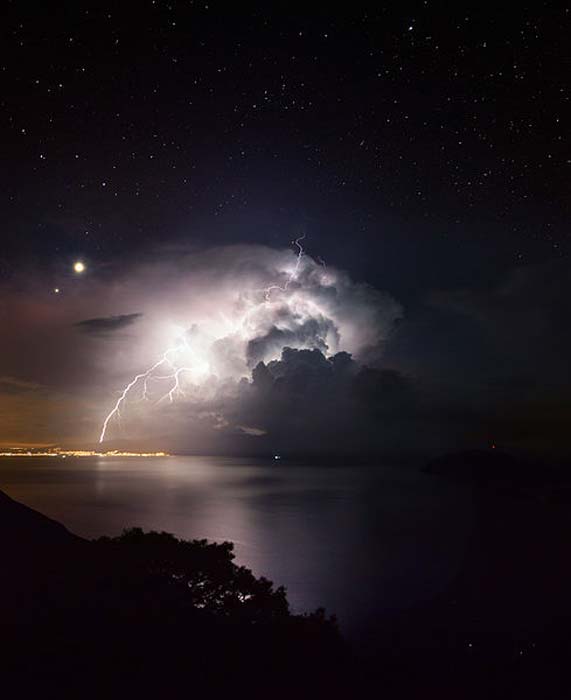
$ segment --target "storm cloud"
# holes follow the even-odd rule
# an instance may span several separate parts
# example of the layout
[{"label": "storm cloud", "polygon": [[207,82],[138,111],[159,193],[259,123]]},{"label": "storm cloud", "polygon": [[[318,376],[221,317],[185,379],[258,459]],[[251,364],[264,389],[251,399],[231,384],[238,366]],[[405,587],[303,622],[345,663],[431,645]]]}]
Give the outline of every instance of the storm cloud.
[{"label": "storm cloud", "polygon": [[138,377],[109,423],[104,444],[200,453],[265,454],[374,454],[485,445],[492,441],[509,446],[546,444],[565,446],[570,409],[567,359],[571,346],[567,323],[571,291],[568,265],[532,266],[513,271],[491,289],[435,292],[405,314],[401,305],[389,294],[352,279],[349,274],[332,266],[326,268],[307,253],[298,264],[295,251],[243,245],[200,250],[163,251],[148,260],[69,282],[56,296],[53,282],[36,275],[31,283],[2,290],[4,323],[12,332],[3,336],[0,351],[1,373],[11,381],[0,385],[0,404],[5,442],[12,439],[95,446],[103,425],[125,388]]},{"label": "storm cloud", "polygon": [[[315,393],[301,398],[312,413],[308,426],[335,414],[325,405],[314,405],[321,395],[337,407],[358,399],[358,392],[341,380],[341,368],[346,367],[346,379],[365,363],[376,363],[396,321],[402,317],[402,308],[393,298],[365,284],[353,282],[346,273],[316,262],[308,255],[297,257],[295,251],[277,251],[257,246],[240,246],[229,249],[215,249],[177,261],[176,267],[161,270],[164,279],[161,292],[145,309],[145,324],[155,329],[166,321],[170,322],[160,350],[147,352],[147,367],[133,366],[123,385],[139,377],[105,423],[100,437],[106,441],[119,438],[118,414],[126,434],[161,434],[165,443],[178,442],[182,434],[187,449],[202,450],[248,435],[251,451],[275,440],[282,442],[293,427],[286,414],[280,415],[282,409],[290,413],[300,383]],[[265,367],[275,383],[276,397],[265,394],[259,379]],[[158,271],[153,266],[139,272],[137,285],[159,289],[149,281]],[[298,429],[293,433],[298,449],[302,449],[302,432]],[[168,315],[163,313],[166,299],[171,305]],[[158,305],[163,315],[159,321],[154,304]],[[356,396],[341,393],[347,389]]]}]

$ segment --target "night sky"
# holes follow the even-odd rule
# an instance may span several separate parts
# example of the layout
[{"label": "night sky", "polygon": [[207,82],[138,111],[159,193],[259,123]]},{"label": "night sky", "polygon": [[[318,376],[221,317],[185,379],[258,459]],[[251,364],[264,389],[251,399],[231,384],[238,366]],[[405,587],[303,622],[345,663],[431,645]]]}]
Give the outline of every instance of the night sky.
[{"label": "night sky", "polygon": [[[352,385],[342,384],[329,365],[311,370],[321,391],[354,418],[339,426],[327,410],[316,429],[331,449],[352,450],[382,422],[390,439],[369,449],[399,449],[415,433],[429,448],[496,443],[517,447],[564,449],[571,406],[568,399],[569,305],[568,79],[569,12],[555,3],[533,3],[512,12],[498,6],[423,2],[315,8],[304,4],[158,2],[135,3],[5,3],[1,52],[2,234],[0,253],[0,416],[4,425],[0,444],[86,441],[125,379],[145,368],[145,358],[129,354],[128,328],[142,328],[148,340],[160,314],[187,326],[177,286],[194,270],[203,300],[213,285],[200,276],[208,269],[223,279],[242,280],[232,260],[241,259],[252,279],[251,259],[258,250],[264,285],[282,268],[270,251],[295,259],[291,240],[305,233],[304,250],[316,265],[303,277],[312,290],[317,269],[331,269],[339,304],[326,331],[305,325],[293,341],[276,322],[264,328],[264,344],[282,332],[283,346],[319,350],[318,365],[334,348],[319,345],[335,325],[342,337],[336,350],[353,354]],[[238,398],[241,407],[200,409],[198,421],[216,412],[215,423],[194,431],[220,436],[224,450],[247,450],[242,440],[260,437],[265,451],[281,448],[294,430],[287,400],[271,420],[261,395]],[[273,370],[281,392],[299,392],[299,372],[297,355]],[[345,326],[351,307],[362,321],[359,339]],[[161,344],[137,347],[152,365]],[[348,433],[342,444],[330,439],[331,429]],[[238,245],[251,252],[230,255],[227,247]],[[87,269],[78,276],[71,266],[80,259]],[[176,439],[171,445],[191,450],[188,441]],[[202,447],[214,451],[217,439],[207,439]]]}]

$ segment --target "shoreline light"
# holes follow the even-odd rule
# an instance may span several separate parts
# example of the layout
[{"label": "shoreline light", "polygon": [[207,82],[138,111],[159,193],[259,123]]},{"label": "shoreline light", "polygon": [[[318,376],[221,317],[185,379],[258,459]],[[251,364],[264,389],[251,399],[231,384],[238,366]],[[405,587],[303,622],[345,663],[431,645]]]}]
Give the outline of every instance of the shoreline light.
[{"label": "shoreline light", "polygon": [[162,451],[156,452],[139,452],[112,450],[108,451],[78,450],[60,450],[58,447],[50,450],[36,450],[28,449],[13,448],[0,451],[0,457],[57,457],[61,458],[74,457],[166,457],[170,456],[170,454]]}]

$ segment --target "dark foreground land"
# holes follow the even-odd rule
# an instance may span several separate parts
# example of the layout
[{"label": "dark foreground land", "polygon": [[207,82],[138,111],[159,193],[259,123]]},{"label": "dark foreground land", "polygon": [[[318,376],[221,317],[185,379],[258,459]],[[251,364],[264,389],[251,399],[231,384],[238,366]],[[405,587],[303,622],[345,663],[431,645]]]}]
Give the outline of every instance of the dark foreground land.
[{"label": "dark foreground land", "polygon": [[289,613],[285,592],[234,563],[230,543],[182,542],[170,535],[130,530],[117,538],[88,541],[71,534],[66,528],[0,493],[0,552],[3,570],[0,582],[0,665],[2,690],[6,697],[193,697],[314,697],[567,698],[571,692],[571,522],[566,474],[524,465],[504,455],[471,453],[436,460],[426,468],[433,478],[459,481],[472,490],[478,516],[466,560],[449,590],[409,611],[372,620],[360,643],[345,643],[334,621],[320,611],[303,617]]},{"label": "dark foreground land", "polygon": [[2,686],[21,697],[60,697],[65,693],[77,697],[137,698],[158,697],[225,697],[230,695],[291,697],[299,687],[315,694],[328,687],[334,690],[335,671],[346,652],[334,621],[326,619],[322,612],[301,616],[289,613],[285,592],[234,563],[231,543],[213,544],[202,541],[183,542],[166,533],[146,533],[134,528],[117,538],[86,541],[70,533],[64,527],[0,493],[0,544],[2,555],[2,577],[0,586],[1,654]]}]

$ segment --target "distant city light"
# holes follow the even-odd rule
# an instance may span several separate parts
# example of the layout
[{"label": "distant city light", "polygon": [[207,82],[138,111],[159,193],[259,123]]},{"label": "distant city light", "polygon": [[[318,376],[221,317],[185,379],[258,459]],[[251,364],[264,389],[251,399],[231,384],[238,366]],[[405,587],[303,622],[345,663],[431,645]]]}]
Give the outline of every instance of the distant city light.
[{"label": "distant city light", "polygon": [[59,448],[18,448],[14,447],[6,450],[0,450],[0,457],[57,457],[61,458],[74,457],[169,457],[169,453],[163,451],[155,452],[143,452],[112,450],[105,451],[85,450],[63,450]]}]

